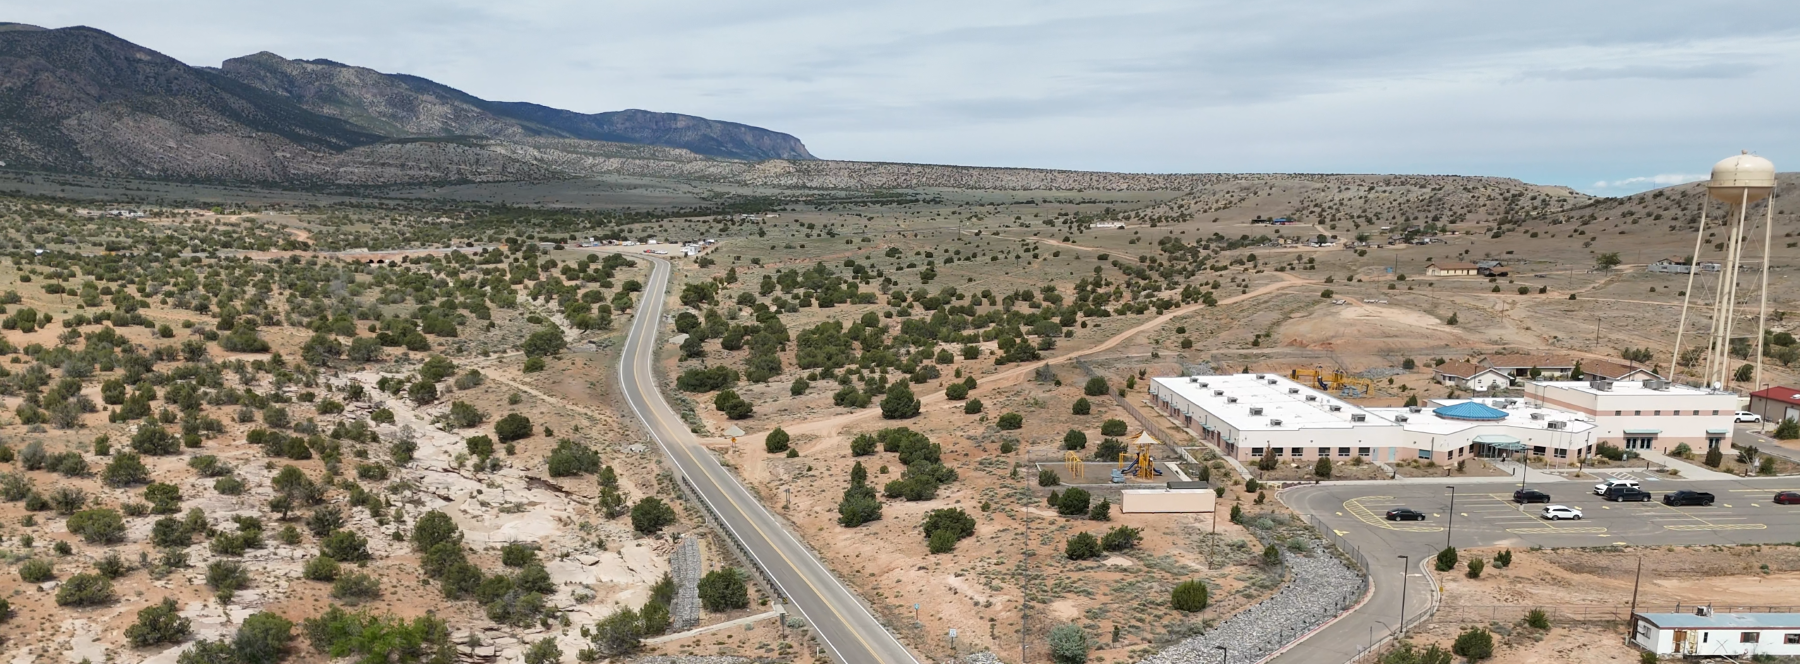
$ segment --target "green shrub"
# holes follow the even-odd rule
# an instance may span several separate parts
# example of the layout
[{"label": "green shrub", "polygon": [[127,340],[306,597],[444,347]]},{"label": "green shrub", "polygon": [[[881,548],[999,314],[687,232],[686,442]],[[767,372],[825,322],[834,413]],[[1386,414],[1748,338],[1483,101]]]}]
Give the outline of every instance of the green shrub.
[{"label": "green shrub", "polygon": [[1123,420],[1117,419],[1109,419],[1104,421],[1101,427],[1101,433],[1105,436],[1124,436],[1128,430],[1127,425]]},{"label": "green shrub", "polygon": [[340,529],[331,533],[320,541],[320,554],[342,562],[355,562],[369,560],[371,556],[367,548],[367,539],[352,531]]},{"label": "green shrub", "polygon": [[1091,412],[1091,404],[1086,397],[1080,397],[1073,404],[1071,411],[1073,415],[1089,415]]},{"label": "green shrub", "polygon": [[172,598],[165,597],[157,604],[141,609],[138,613],[137,622],[125,630],[125,635],[129,643],[134,647],[144,647],[167,643],[171,644],[183,642],[191,635],[191,621],[179,615],[177,605]]},{"label": "green shrub", "polygon": [[1772,437],[1781,440],[1791,440],[1800,438],[1800,421],[1790,417],[1782,420],[1777,426],[1772,433]]},{"label": "green shrub", "polygon": [[375,578],[365,573],[357,572],[339,578],[332,584],[331,597],[346,604],[352,606],[377,599],[381,596],[381,589],[380,582]]},{"label": "green shrub", "polygon": [[1065,435],[1063,439],[1063,449],[1070,451],[1084,449],[1087,447],[1088,442],[1086,434],[1080,430],[1070,429]]},{"label": "green shrub", "polygon": [[779,427],[776,427],[765,436],[765,450],[769,453],[779,453],[787,451],[789,447],[790,438],[789,434]]},{"label": "green shrub", "polygon": [[462,539],[460,529],[448,515],[438,510],[432,510],[419,517],[415,522],[410,539],[415,551],[426,552],[442,542],[460,545]]},{"label": "green shrub", "polygon": [[1110,390],[1106,378],[1096,376],[1089,379],[1084,386],[1084,392],[1085,396],[1104,396],[1108,394]]},{"label": "green shrub", "polygon": [[1104,548],[1100,546],[1100,538],[1094,537],[1094,533],[1076,533],[1063,547],[1063,555],[1068,556],[1069,560],[1085,560],[1099,557]]},{"label": "green shrub", "polygon": [[1480,557],[1472,557],[1467,564],[1465,573],[1468,579],[1478,579],[1485,568],[1485,563]]},{"label": "green shrub", "polygon": [[1524,621],[1528,626],[1537,629],[1544,630],[1550,628],[1550,621],[1548,613],[1544,610],[1540,608],[1533,608],[1527,613]]},{"label": "green shrub", "polygon": [[1111,505],[1108,499],[1103,498],[1098,502],[1093,504],[1088,513],[1088,519],[1096,521],[1110,521],[1110,513]]},{"label": "green shrub", "polygon": [[1460,634],[1453,643],[1452,652],[1466,658],[1471,662],[1478,662],[1492,657],[1494,646],[1492,634],[1485,629],[1476,627],[1471,627]]},{"label": "green shrub", "polygon": [[503,566],[521,568],[531,564],[537,562],[536,549],[530,545],[515,542],[504,545],[501,550]]},{"label": "green shrub", "polygon": [[64,581],[58,589],[55,600],[59,606],[86,607],[99,606],[113,602],[115,598],[112,582],[99,574],[84,573],[75,575]]},{"label": "green shrub", "polygon": [[1086,490],[1079,487],[1072,487],[1061,494],[1060,499],[1057,504],[1058,513],[1064,516],[1075,516],[1084,515],[1089,511],[1091,496]]},{"label": "green shrub", "polygon": [[29,583],[41,583],[52,580],[54,576],[54,566],[51,561],[43,559],[30,559],[21,564],[18,569],[18,573],[22,581]]},{"label": "green shrub", "polygon": [[631,519],[634,530],[644,534],[654,534],[666,526],[675,522],[677,517],[675,510],[654,496],[641,499],[631,508]]},{"label": "green shrub", "polygon": [[324,556],[317,556],[306,563],[303,569],[304,578],[317,581],[334,581],[339,577],[340,565],[335,559]]},{"label": "green shrub", "polygon": [[1107,551],[1121,551],[1135,548],[1141,538],[1141,530],[1128,526],[1121,525],[1110,530],[1102,539],[1102,547]]},{"label": "green shrub", "polygon": [[929,532],[927,540],[929,553],[934,554],[946,553],[953,550],[958,540],[954,532],[946,530]]},{"label": "green shrub", "polygon": [[1447,572],[1455,568],[1458,562],[1458,551],[1453,547],[1446,547],[1436,554],[1435,561],[1435,567],[1438,572]]},{"label": "green shrub", "polygon": [[1091,645],[1088,635],[1080,626],[1073,624],[1063,624],[1052,629],[1048,638],[1049,649],[1055,664],[1086,664]]},{"label": "green shrub", "polygon": [[1509,549],[1503,549],[1494,555],[1494,562],[1496,567],[1503,568],[1509,567],[1512,561],[1513,555]]},{"label": "green shrub", "polygon": [[494,427],[495,437],[502,443],[525,439],[531,436],[533,432],[533,426],[528,417],[517,413],[510,413],[496,422]]},{"label": "green shrub", "polygon": [[567,439],[560,439],[547,460],[547,470],[551,477],[564,477],[597,472],[601,464],[600,456],[590,448]]},{"label": "green shrub", "polygon": [[241,563],[234,561],[219,560],[209,564],[205,576],[205,582],[208,587],[214,590],[219,598],[228,600],[237,591],[247,587],[250,583],[250,576]]},{"label": "green shrub", "polygon": [[[1001,430],[1017,430],[1023,427],[1023,418],[1021,414],[1009,412],[1001,415],[996,422],[996,426]],[[973,400],[969,403],[976,403]]]},{"label": "green shrub", "polygon": [[1203,581],[1191,580],[1177,584],[1171,592],[1171,607],[1177,610],[1189,613],[1197,612],[1206,609],[1209,603],[1209,589]]},{"label": "green shrub", "polygon": [[919,414],[921,407],[920,402],[911,390],[907,382],[901,381],[890,385],[880,405],[883,419],[908,419]]},{"label": "green shrub", "polygon": [[125,541],[126,532],[122,516],[118,511],[103,508],[80,511],[71,516],[66,523],[69,532],[80,536],[89,544],[113,544]]},{"label": "green shrub", "polygon": [[698,582],[698,592],[704,609],[710,612],[722,612],[748,607],[748,590],[741,573],[732,567],[709,572]]},{"label": "green shrub", "polygon": [[948,400],[962,400],[968,398],[969,390],[963,383],[950,383],[945,390],[945,395]]},{"label": "green shrub", "polygon": [[123,452],[114,456],[103,470],[101,475],[103,483],[109,486],[116,487],[129,486],[149,482],[149,470],[142,462],[141,458],[136,452]]}]

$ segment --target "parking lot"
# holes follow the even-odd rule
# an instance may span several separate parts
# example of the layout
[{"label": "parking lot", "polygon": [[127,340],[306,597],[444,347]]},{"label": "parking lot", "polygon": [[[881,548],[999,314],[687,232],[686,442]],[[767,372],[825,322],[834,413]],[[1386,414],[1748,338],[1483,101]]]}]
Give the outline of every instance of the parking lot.
[{"label": "parking lot", "polygon": [[[1494,483],[1457,485],[1453,517],[1450,490],[1443,486],[1411,484],[1370,484],[1304,487],[1285,492],[1283,499],[1300,511],[1318,516],[1332,529],[1358,545],[1380,550],[1411,550],[1443,546],[1448,528],[1450,541],[1458,546],[1591,546],[1613,544],[1727,544],[1800,540],[1800,506],[1776,505],[1770,500],[1778,490],[1800,490],[1800,477],[1699,482],[1645,482],[1643,486],[1655,496],[1651,502],[1610,502],[1592,493],[1595,480],[1546,482],[1530,487],[1551,494],[1551,503],[1580,509],[1585,515],[1581,520],[1550,521],[1539,516],[1545,504],[1513,504],[1514,484]],[[1711,492],[1717,497],[1714,506],[1670,507],[1659,502],[1663,494],[1680,489]],[[1425,521],[1386,521],[1384,513],[1400,506],[1426,513]]]}]

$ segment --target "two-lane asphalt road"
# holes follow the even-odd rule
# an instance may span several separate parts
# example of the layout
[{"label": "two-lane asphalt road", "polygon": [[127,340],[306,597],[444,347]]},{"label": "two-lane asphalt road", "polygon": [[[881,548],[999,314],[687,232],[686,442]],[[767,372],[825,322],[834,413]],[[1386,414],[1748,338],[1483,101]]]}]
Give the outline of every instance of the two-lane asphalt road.
[{"label": "two-lane asphalt road", "polygon": [[746,548],[749,554],[766,573],[777,589],[811,626],[833,659],[846,664],[918,664],[918,660],[772,515],[707,452],[699,446],[684,423],[661,396],[654,374],[658,332],[671,269],[667,260],[644,256],[653,267],[622,351],[619,378],[626,401],[674,465],[725,528]]}]

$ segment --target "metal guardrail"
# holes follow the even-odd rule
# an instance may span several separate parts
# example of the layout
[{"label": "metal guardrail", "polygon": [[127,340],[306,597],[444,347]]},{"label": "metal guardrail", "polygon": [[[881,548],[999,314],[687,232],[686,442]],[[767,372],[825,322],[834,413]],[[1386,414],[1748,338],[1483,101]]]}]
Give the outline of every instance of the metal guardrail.
[{"label": "metal guardrail", "polygon": [[714,523],[716,532],[722,533],[737,550],[738,558],[754,568],[764,581],[766,587],[780,600],[785,604],[790,599],[781,587],[739,538],[734,530],[728,526],[715,510],[711,503],[705,498],[693,484],[684,472],[679,478],[687,491],[704,510],[709,520]]}]

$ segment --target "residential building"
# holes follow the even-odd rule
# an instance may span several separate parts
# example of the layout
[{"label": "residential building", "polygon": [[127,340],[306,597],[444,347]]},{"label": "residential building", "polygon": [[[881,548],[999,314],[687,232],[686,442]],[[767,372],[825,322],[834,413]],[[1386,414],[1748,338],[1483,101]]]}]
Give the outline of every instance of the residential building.
[{"label": "residential building", "polygon": [[1571,357],[1548,355],[1514,354],[1490,356],[1482,360],[1481,364],[1504,372],[1516,378],[1560,378],[1569,376],[1576,363]]},{"label": "residential building", "polygon": [[1579,364],[1584,380],[1603,379],[1618,381],[1660,380],[1662,377],[1647,369],[1604,360],[1584,359]]},{"label": "residential building", "polygon": [[[1664,258],[1647,265],[1647,272],[1658,273],[1689,274],[1693,269],[1693,265],[1686,259]],[[1699,267],[1700,271],[1717,272],[1722,268],[1718,262],[1700,262]]]},{"label": "residential building", "polygon": [[1654,449],[1666,452],[1685,442],[1693,449],[1717,448],[1730,438],[1738,398],[1734,393],[1674,384],[1663,380],[1617,381],[1597,379],[1592,381],[1538,381],[1525,384],[1525,399],[1535,405],[1586,415],[1596,423],[1595,441],[1619,445],[1628,449]]},{"label": "residential building", "polygon": [[1776,423],[1786,419],[1800,420],[1800,388],[1777,386],[1751,393],[1747,410],[1760,416],[1767,422]]},{"label": "residential building", "polygon": [[1684,657],[1727,657],[1749,659],[1756,656],[1800,656],[1800,613],[1714,613],[1704,606],[1691,613],[1637,613],[1632,615],[1632,643],[1658,655],[1676,655]]},{"label": "residential building", "polygon": [[1508,373],[1502,370],[1461,361],[1449,361],[1434,368],[1434,377],[1440,384],[1458,387],[1474,391],[1486,391],[1511,387],[1513,383]]},{"label": "residential building", "polygon": [[1460,262],[1448,262],[1446,263],[1433,263],[1426,266],[1426,276],[1477,276],[1480,270],[1474,263]]}]

